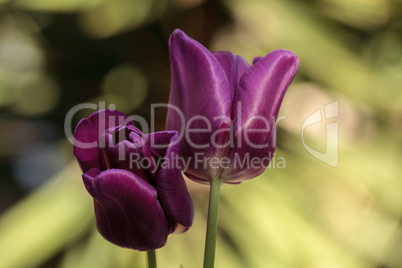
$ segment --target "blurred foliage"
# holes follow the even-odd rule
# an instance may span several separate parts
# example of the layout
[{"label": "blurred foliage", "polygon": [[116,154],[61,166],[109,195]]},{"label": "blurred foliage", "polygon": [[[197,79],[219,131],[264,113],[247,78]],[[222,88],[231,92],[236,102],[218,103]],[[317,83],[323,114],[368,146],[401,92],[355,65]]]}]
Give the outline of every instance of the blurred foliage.
[{"label": "blurred foliage", "polygon": [[[288,267],[402,268],[402,187],[400,158],[402,154],[402,2],[395,0],[284,0],[231,0],[213,1],[191,0],[57,0],[1,0],[0,8],[0,155],[0,268],[59,267],[145,267],[144,253],[119,248],[102,239],[95,228],[91,198],[85,191],[80,178],[81,172],[72,157],[71,148],[64,134],[65,115],[77,104],[106,102],[129,114],[136,114],[151,122],[150,104],[168,102],[170,77],[167,38],[174,28],[180,28],[213,50],[229,50],[251,61],[253,57],[280,48],[291,49],[300,57],[300,71],[285,98],[281,113],[287,118],[279,122],[277,160],[286,159],[286,169],[274,162],[260,178],[238,185],[225,185],[222,189],[217,256],[217,267]],[[160,267],[200,267],[202,262],[208,193],[208,187],[188,181],[196,207],[195,224],[186,234],[170,236],[167,246],[158,251]],[[339,100],[339,163],[335,169],[316,159],[305,150],[301,138],[302,125],[307,116],[335,100]],[[310,147],[325,148],[325,121],[312,128],[306,129],[305,138]],[[164,128],[165,111],[158,111],[155,121],[157,131]],[[86,109],[78,112],[72,120],[72,126],[92,111]]]}]

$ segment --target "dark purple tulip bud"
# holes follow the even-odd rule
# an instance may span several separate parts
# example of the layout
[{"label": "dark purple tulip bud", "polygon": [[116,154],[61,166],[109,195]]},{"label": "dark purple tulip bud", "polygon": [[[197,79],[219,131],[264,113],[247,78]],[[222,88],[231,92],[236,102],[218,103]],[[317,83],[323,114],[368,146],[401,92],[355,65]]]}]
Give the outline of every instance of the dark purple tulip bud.
[{"label": "dark purple tulip bud", "polygon": [[145,135],[135,128],[131,119],[119,111],[107,110],[102,110],[93,113],[88,117],[80,121],[75,131],[74,138],[74,153],[84,173],[83,180],[87,190],[93,198],[97,225],[99,231],[105,239],[119,246],[145,251],[154,250],[165,245],[168,235],[174,232],[184,232],[192,225],[193,215],[193,204],[179,166],[175,163],[175,159],[180,156],[182,143],[178,139],[178,133],[174,131],[164,131]]},{"label": "dark purple tulip bud", "polygon": [[228,183],[236,183],[253,178],[261,174],[271,161],[275,148],[275,125],[281,103],[287,89],[298,69],[298,57],[290,51],[284,50],[276,50],[263,57],[255,58],[251,67],[241,56],[235,56],[230,52],[210,52],[202,45],[189,37],[183,32],[177,29],[171,34],[169,43],[172,77],[170,99],[169,104],[174,107],[169,107],[167,119],[167,128],[179,131],[184,142],[183,155],[190,163],[184,172],[188,177],[196,181],[206,183],[215,178],[219,178]]}]

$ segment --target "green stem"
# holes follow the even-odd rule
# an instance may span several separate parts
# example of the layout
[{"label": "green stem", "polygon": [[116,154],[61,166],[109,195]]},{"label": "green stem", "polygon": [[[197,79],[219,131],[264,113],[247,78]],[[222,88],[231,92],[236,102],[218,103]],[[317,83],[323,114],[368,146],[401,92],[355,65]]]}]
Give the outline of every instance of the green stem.
[{"label": "green stem", "polygon": [[154,250],[150,251],[148,251],[147,254],[147,268],[157,268],[156,251]]},{"label": "green stem", "polygon": [[208,214],[207,227],[205,247],[204,260],[204,268],[213,268],[215,260],[216,238],[217,231],[218,213],[219,201],[220,191],[222,180],[217,178],[212,180],[210,184],[210,190],[209,203]]}]

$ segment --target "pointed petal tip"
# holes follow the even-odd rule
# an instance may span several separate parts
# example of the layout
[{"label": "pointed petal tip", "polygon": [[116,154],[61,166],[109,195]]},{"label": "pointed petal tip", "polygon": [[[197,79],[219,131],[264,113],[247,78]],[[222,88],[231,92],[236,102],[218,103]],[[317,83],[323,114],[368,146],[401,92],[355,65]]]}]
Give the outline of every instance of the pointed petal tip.
[{"label": "pointed petal tip", "polygon": [[185,33],[181,30],[178,28],[176,28],[172,33],[171,35],[175,35],[184,34],[185,36]]},{"label": "pointed petal tip", "polygon": [[182,41],[180,40],[190,39],[192,40],[188,35],[181,30],[177,28],[172,32],[172,33],[169,38],[169,47],[172,47],[173,44]]},{"label": "pointed petal tip", "polygon": [[293,52],[289,50],[283,49],[279,49],[268,53],[265,57],[259,58],[255,58],[253,63],[253,67],[258,67],[255,69],[259,69],[263,70],[276,65],[278,70],[281,70],[288,73],[289,75],[288,79],[290,84],[297,72],[299,65],[299,59],[297,55]]},{"label": "pointed petal tip", "polygon": [[264,57],[258,56],[254,58],[252,64],[253,65],[254,65]]},{"label": "pointed petal tip", "polygon": [[[266,55],[270,55],[270,57],[287,57],[291,60],[293,60],[295,61],[291,63],[293,64],[294,63],[296,67],[298,67],[299,61],[298,56],[293,52],[289,50],[283,49],[278,49],[280,50],[275,50]],[[258,56],[254,58],[253,61],[252,65],[254,65],[258,63],[262,59],[266,57]]]},{"label": "pointed petal tip", "polygon": [[279,49],[281,50],[276,50],[268,54],[272,54],[272,56],[277,56],[283,58],[287,58],[289,61],[289,65],[293,65],[293,67],[297,70],[299,63],[299,59],[297,55],[293,52],[289,50],[283,49]]}]

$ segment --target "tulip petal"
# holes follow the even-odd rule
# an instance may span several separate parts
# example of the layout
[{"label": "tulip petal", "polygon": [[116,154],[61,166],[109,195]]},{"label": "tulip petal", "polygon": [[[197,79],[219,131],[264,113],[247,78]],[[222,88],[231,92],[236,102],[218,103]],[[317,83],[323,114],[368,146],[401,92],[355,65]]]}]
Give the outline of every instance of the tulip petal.
[{"label": "tulip petal", "polygon": [[[170,100],[170,105],[175,106],[181,110],[179,112],[170,107],[168,111],[166,129],[181,131],[184,127],[183,123],[187,124],[188,135],[184,149],[184,153],[194,154],[194,150],[199,151],[208,155],[215,155],[216,149],[214,146],[210,146],[211,141],[210,136],[217,130],[221,129],[226,117],[230,115],[232,99],[232,95],[229,82],[223,69],[220,65],[218,60],[202,45],[189,37],[183,32],[179,30],[175,30],[170,38],[169,45],[171,61],[172,76],[172,80]],[[189,132],[189,127],[193,130]]]},{"label": "tulip petal", "polygon": [[282,100],[287,89],[296,74],[298,66],[298,59],[296,55],[290,51],[284,50],[277,50],[270,53],[263,58],[259,60],[244,73],[240,80],[239,88],[234,100],[232,116],[236,133],[241,130],[250,118],[262,117],[270,121],[276,119]]},{"label": "tulip petal", "polygon": [[278,50],[268,54],[257,62],[244,73],[240,80],[239,90],[236,95],[233,106],[232,119],[234,123],[234,131],[237,143],[237,147],[242,147],[245,143],[249,147],[256,148],[260,146],[267,145],[269,137],[273,135],[272,131],[275,127],[276,120],[281,103],[285,93],[289,85],[295,76],[298,66],[298,59],[296,55],[289,51],[285,50]]},{"label": "tulip petal", "polygon": [[[240,80],[240,84],[233,104],[232,119],[234,123],[235,142],[235,146],[230,154],[231,163],[244,163],[244,166],[238,166],[224,170],[221,176],[227,181],[236,182],[254,178],[262,173],[268,165],[273,155],[275,148],[276,136],[276,120],[281,102],[288,87],[295,75],[298,67],[298,57],[291,52],[284,50],[277,50],[258,60],[244,73]],[[257,161],[262,161],[261,164],[252,164],[252,158]]]},{"label": "tulip petal", "polygon": [[243,74],[250,66],[244,58],[238,55],[234,56],[231,52],[223,51],[213,52],[213,54],[219,62],[221,66],[224,70],[226,74],[227,78],[229,82],[232,94],[232,101],[236,94],[240,79]]},{"label": "tulip petal", "polygon": [[92,169],[83,175],[84,183],[88,191],[94,199],[94,203],[97,226],[99,231],[105,239],[119,246],[145,251],[152,250],[162,247],[166,242],[169,231],[168,224],[165,217],[164,212],[158,200],[156,189],[146,182],[127,170],[111,169],[104,171],[97,169]]},{"label": "tulip petal", "polygon": [[[181,151],[181,143],[176,143],[179,136],[178,133],[170,132],[160,132],[160,134],[170,135],[174,134],[170,139],[170,145],[167,149],[166,154],[157,178],[157,189],[161,202],[166,214],[172,221],[181,225],[187,228],[189,228],[192,224],[194,213],[193,203],[179,166],[181,165],[180,161]],[[175,229],[178,226],[174,226]]]},{"label": "tulip petal", "polygon": [[[230,109],[232,99],[230,86],[223,69],[216,58],[201,44],[188,36],[180,30],[176,29],[172,34],[169,41],[169,49],[171,61],[172,75],[172,83],[171,94],[169,103],[181,108],[186,120],[199,115],[208,118],[213,118],[217,116],[227,116]],[[175,122],[177,116],[175,112],[168,112],[167,129],[181,130],[180,125],[178,128]],[[222,123],[217,120],[213,125],[213,129],[219,129]]]},{"label": "tulip petal", "polygon": [[[235,97],[239,86],[239,81],[244,73],[250,66],[245,59],[240,56],[234,56],[231,52],[223,51],[219,51],[217,52],[213,52],[213,54],[217,59],[222,67],[224,69],[232,90],[232,101]],[[227,156],[231,149],[229,145],[231,136],[231,120],[229,116],[225,123],[222,127],[222,131],[220,131],[217,139],[217,143],[221,146],[216,153],[216,157],[221,158]],[[221,177],[225,169],[221,167],[220,168],[212,170],[210,172],[212,176],[210,177]],[[197,182],[197,177],[190,174],[187,175]]]},{"label": "tulip petal", "polygon": [[[179,112],[173,108],[168,108],[167,122],[166,129],[182,131],[186,125],[186,142],[183,147],[183,156],[187,159],[198,153],[207,156],[213,156],[217,154],[217,146],[211,146],[211,135],[222,129],[228,127],[226,123],[231,111],[232,101],[232,91],[226,73],[215,56],[199,43],[189,37],[183,32],[177,29],[173,33],[170,38],[169,45],[169,50],[171,59],[172,79],[171,92],[169,104],[179,109]],[[216,170],[206,170],[203,175],[208,180],[213,178]],[[186,172],[196,174],[200,173],[190,168],[194,166],[194,162]],[[221,137],[217,136],[216,139],[219,144]]]},{"label": "tulip petal", "polygon": [[132,121],[123,113],[116,110],[101,110],[93,113],[88,117],[81,120],[76,127],[74,135],[74,142],[73,153],[77,159],[83,172],[87,172],[91,168],[98,168],[102,170],[106,169],[106,164],[103,159],[101,150],[99,145],[99,137],[106,129],[120,125],[133,125]]},{"label": "tulip petal", "polygon": [[258,56],[254,58],[253,61],[253,65],[254,65],[264,57]]}]

